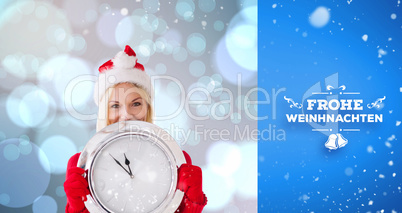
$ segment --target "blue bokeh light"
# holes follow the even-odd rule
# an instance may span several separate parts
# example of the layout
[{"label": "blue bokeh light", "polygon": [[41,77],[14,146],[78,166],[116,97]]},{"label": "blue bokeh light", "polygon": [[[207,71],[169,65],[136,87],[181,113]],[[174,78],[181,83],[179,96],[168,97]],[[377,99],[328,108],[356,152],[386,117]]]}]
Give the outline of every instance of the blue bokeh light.
[{"label": "blue bokeh light", "polygon": [[230,118],[232,122],[232,123],[237,124],[239,124],[241,121],[242,117],[240,113],[236,112],[232,113],[234,114],[231,114]]},{"label": "blue bokeh light", "polygon": [[156,49],[155,51],[159,53],[163,52],[166,46],[167,42],[167,40],[165,38],[161,37],[157,39],[156,38],[155,45]]},{"label": "blue bokeh light", "polygon": [[44,196],[41,196],[36,199],[35,200],[32,207],[33,213],[56,213],[58,208],[56,201],[51,197],[46,195],[42,195]]},{"label": "blue bokeh light", "polygon": [[47,36],[47,40],[51,42],[52,44],[56,45],[62,43],[67,37],[67,33],[63,26],[57,25],[51,25],[51,26],[47,28],[46,34]]},{"label": "blue bokeh light", "polygon": [[[116,41],[118,45],[122,48],[128,44],[134,49],[138,47],[143,40],[149,40],[153,41],[153,31],[157,30],[159,23],[158,19],[152,19],[154,23],[150,23],[146,17],[156,17],[153,15],[147,15],[143,9],[136,9],[132,15],[124,18],[118,23],[114,31]],[[143,63],[143,58],[139,58]],[[139,57],[143,57],[140,54]]]},{"label": "blue bokeh light", "polygon": [[206,12],[204,13],[209,13],[213,11],[215,9],[216,5],[216,1],[214,0],[199,0],[198,5],[201,11]]},{"label": "blue bokeh light", "polygon": [[70,24],[74,26],[75,27],[83,28],[88,26],[92,24],[97,20],[98,14],[96,10],[97,6],[97,1],[95,0],[88,0],[84,1],[76,0],[71,0],[67,1],[63,1],[63,6],[64,12],[68,18]]},{"label": "blue bokeh light", "polygon": [[219,20],[218,20],[214,22],[214,29],[219,32],[223,30],[225,26],[223,22]]},{"label": "blue bokeh light", "polygon": [[173,49],[173,58],[178,62],[182,62],[186,60],[188,56],[188,53],[186,49],[182,47],[177,47]]},{"label": "blue bokeh light", "polygon": [[190,74],[195,77],[202,77],[200,76],[204,75],[206,68],[205,64],[201,61],[199,60],[195,60],[190,63],[189,68]]},{"label": "blue bokeh light", "polygon": [[28,154],[22,154],[12,161],[8,161],[10,145],[14,151],[19,150],[20,139],[16,138],[12,138],[0,142],[0,162],[8,162],[6,163],[0,163],[0,171],[7,171],[7,175],[0,175],[0,192],[1,190],[0,201],[4,206],[16,208],[23,207],[32,204],[37,197],[42,195],[47,189],[50,179],[50,173],[46,172],[49,170],[49,163],[48,159],[40,156],[42,152],[35,144],[31,143],[32,151]]},{"label": "blue bokeh light", "polygon": [[161,18],[158,18],[158,23],[157,27],[158,26],[156,30],[153,32],[158,35],[162,35],[167,32],[168,28],[168,26],[165,20]]},{"label": "blue bokeh light", "polygon": [[143,8],[149,13],[153,13],[151,14],[158,12],[160,9],[160,4],[159,0],[144,0],[143,3]]},{"label": "blue bokeh light", "polygon": [[206,40],[204,36],[202,34],[198,33],[192,33],[194,34],[190,34],[187,39],[187,48],[189,53],[193,56],[200,56],[205,52],[206,44]]},{"label": "blue bokeh light", "polygon": [[70,37],[68,45],[69,45],[69,49],[76,52],[81,53],[85,52],[87,45],[87,43],[85,39],[80,35],[74,35]]},{"label": "blue bokeh light", "polygon": [[179,18],[188,22],[192,22],[194,20],[194,16],[195,6],[194,2],[190,0],[178,0],[176,4],[176,16]]},{"label": "blue bokeh light", "polygon": [[10,201],[10,196],[7,194],[4,193],[0,194],[0,204],[3,205],[7,205]]},{"label": "blue bokeh light", "polygon": [[20,155],[20,151],[17,145],[13,144],[8,144],[4,147],[3,154],[4,158],[9,161],[14,161],[18,159]]},{"label": "blue bokeh light", "polygon": [[27,155],[31,153],[33,149],[33,148],[28,136],[24,135],[23,135],[21,136],[20,136],[19,140],[20,142],[18,146],[20,154],[25,155]]},{"label": "blue bokeh light", "polygon": [[167,68],[165,64],[159,63],[157,64],[156,64],[155,68],[155,72],[159,75],[165,74],[167,70]]},{"label": "blue bokeh light", "polygon": [[64,187],[63,186],[59,186],[57,187],[56,188],[56,195],[60,197],[65,197],[66,195],[64,189]]},{"label": "blue bokeh light", "polygon": [[111,12],[111,7],[110,5],[106,3],[103,3],[99,5],[98,10],[101,14],[106,14]]},{"label": "blue bokeh light", "polygon": [[116,30],[119,25],[119,22],[125,17],[123,16],[122,16],[118,10],[110,10],[112,11],[105,12],[98,20],[96,29],[98,38],[99,38],[102,43],[110,47],[116,47],[119,45],[116,41]]},{"label": "blue bokeh light", "polygon": [[153,32],[158,29],[159,23],[159,18],[152,14],[144,14],[144,15],[140,17],[139,21],[141,28],[147,32]]}]

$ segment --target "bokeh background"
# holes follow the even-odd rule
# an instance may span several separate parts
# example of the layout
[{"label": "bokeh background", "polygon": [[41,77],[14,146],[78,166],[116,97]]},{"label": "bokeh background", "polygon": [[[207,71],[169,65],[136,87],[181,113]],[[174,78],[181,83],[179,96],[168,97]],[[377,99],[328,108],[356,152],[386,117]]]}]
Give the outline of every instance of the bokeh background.
[{"label": "bokeh background", "polygon": [[[401,212],[402,189],[401,128],[402,114],[401,110],[402,90],[402,18],[400,0],[380,1],[358,1],[354,0],[334,1],[294,1],[259,1],[259,80],[259,87],[268,89],[272,104],[260,104],[257,112],[262,115],[270,115],[269,119],[259,121],[258,128],[263,129],[276,126],[276,133],[281,129],[286,132],[286,140],[261,140],[258,145],[259,192],[258,197],[258,212]],[[349,113],[368,113],[383,114],[384,119],[383,123],[358,123],[350,124],[340,123],[335,131],[345,127],[361,129],[359,132],[343,132],[342,135],[350,142],[344,147],[330,152],[324,145],[329,136],[315,131],[308,123],[288,123],[285,114],[302,114],[302,109],[292,108],[284,99],[284,95],[303,105],[306,114],[307,101],[302,102],[303,96],[309,88],[317,84],[324,92],[327,85],[340,86],[345,84],[347,92],[360,92],[360,94],[346,97],[339,94],[338,98],[357,98],[363,100],[364,110]],[[379,108],[367,109],[366,105],[386,96]],[[277,91],[284,89],[277,96],[275,105],[272,101],[272,87]],[[337,98],[324,95],[311,97],[312,98]],[[272,116],[276,106],[276,119]],[[267,99],[261,95],[260,100]]]},{"label": "bokeh background", "polygon": [[[257,142],[251,137],[234,138],[235,127],[252,130],[257,128],[257,121],[246,114],[245,110],[256,116],[257,104],[243,104],[248,91],[257,86],[257,1],[249,0],[224,1],[206,0],[175,0],[171,1],[149,0],[114,1],[96,0],[1,0],[0,5],[0,172],[0,212],[33,212],[37,213],[64,212],[66,198],[63,187],[67,162],[70,156],[80,151],[95,133],[97,107],[93,101],[93,86],[98,74],[97,68],[111,58],[127,44],[135,50],[140,63],[144,64],[147,73],[153,76],[167,76],[177,79],[179,83],[166,80],[155,80],[155,108],[157,118],[177,113],[173,118],[154,122],[170,132],[180,145],[193,159],[193,163],[202,167],[204,191],[209,199],[204,212],[257,212]],[[226,130],[231,133],[225,138],[210,137],[209,133],[199,135],[195,125],[200,125],[199,130]],[[179,110],[182,95],[193,101],[201,101],[187,109]],[[187,93],[195,88],[203,88],[205,92]],[[257,93],[252,93],[246,98],[257,101]],[[192,137],[185,139],[178,129],[183,130]],[[208,119],[193,119],[190,114],[196,116]]]}]

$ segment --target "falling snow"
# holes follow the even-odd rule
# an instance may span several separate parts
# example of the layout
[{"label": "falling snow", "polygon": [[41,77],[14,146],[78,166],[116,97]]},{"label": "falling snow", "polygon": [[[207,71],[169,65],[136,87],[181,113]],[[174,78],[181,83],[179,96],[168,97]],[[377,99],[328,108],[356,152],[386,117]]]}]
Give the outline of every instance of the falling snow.
[{"label": "falling snow", "polygon": [[368,38],[368,35],[366,34],[365,33],[362,37],[363,41],[365,41],[366,42]]}]

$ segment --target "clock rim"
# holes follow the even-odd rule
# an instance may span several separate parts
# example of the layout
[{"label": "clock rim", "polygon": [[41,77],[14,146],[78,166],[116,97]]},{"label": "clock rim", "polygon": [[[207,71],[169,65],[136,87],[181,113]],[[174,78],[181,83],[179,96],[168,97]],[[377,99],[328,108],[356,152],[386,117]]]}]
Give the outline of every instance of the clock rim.
[{"label": "clock rim", "polygon": [[122,121],[106,127],[94,135],[88,142],[82,151],[78,161],[77,166],[82,168],[88,172],[88,181],[91,194],[87,196],[91,202],[85,202],[85,205],[92,202],[105,212],[109,212],[98,200],[94,195],[92,188],[92,178],[89,176],[92,175],[92,167],[97,155],[103,148],[116,139],[123,135],[139,134],[140,133],[147,136],[153,141],[158,144],[158,146],[165,154],[171,162],[172,168],[172,181],[171,188],[167,196],[168,202],[166,200],[161,203],[158,208],[157,208],[150,212],[172,212],[172,209],[177,209],[184,195],[184,193],[177,189],[176,190],[178,177],[177,170],[182,164],[186,162],[183,152],[171,135],[157,125],[142,121]]}]

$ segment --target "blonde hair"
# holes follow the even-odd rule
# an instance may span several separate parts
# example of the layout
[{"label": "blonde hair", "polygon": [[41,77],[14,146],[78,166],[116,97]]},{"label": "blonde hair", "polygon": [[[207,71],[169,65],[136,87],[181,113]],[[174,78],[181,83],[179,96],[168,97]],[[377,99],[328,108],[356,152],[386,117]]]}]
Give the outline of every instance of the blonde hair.
[{"label": "blonde hair", "polygon": [[115,87],[120,84],[127,83],[132,84],[135,89],[134,91],[138,93],[141,97],[141,98],[145,100],[147,104],[147,113],[145,121],[151,123],[153,123],[153,108],[152,99],[150,95],[140,86],[134,83],[130,82],[124,82],[113,85],[113,86],[108,88],[99,103],[98,114],[96,129],[96,132],[111,124],[108,119],[109,115],[109,111],[108,102],[115,90]]}]

